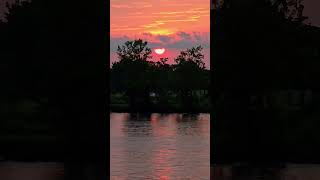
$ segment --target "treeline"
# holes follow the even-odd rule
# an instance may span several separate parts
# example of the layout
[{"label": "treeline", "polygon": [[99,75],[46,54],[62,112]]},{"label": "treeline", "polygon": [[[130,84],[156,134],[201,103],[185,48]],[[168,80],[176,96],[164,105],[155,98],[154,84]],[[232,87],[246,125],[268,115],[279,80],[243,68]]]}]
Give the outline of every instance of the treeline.
[{"label": "treeline", "polygon": [[86,164],[97,166],[96,170],[100,179],[106,179],[107,159],[108,151],[106,137],[100,136],[109,130],[105,114],[106,110],[106,90],[108,85],[105,80],[107,79],[106,75],[108,44],[108,30],[107,3],[100,1],[44,1],[40,0],[24,1],[17,0],[13,5],[8,6],[8,12],[6,16],[7,22],[0,22],[0,79],[1,83],[0,94],[0,144],[1,142],[0,156],[7,160],[30,160],[35,161],[44,160],[63,161],[65,166],[65,179],[84,179],[88,176],[81,174],[88,165]]},{"label": "treeline", "polygon": [[[40,0],[24,1],[17,0],[8,6],[8,11],[5,22],[0,22],[0,78],[1,82],[0,97],[0,129],[12,127],[12,131],[17,131],[18,127],[20,132],[30,126],[41,124],[49,128],[61,131],[70,128],[76,129],[76,125],[88,128],[88,124],[85,118],[75,118],[73,113],[84,107],[84,113],[100,114],[95,111],[106,111],[104,107],[106,97],[104,97],[107,86],[105,81],[107,61],[106,56],[108,41],[101,38],[105,34],[108,38],[106,27],[100,15],[101,10],[98,2],[91,3],[70,1],[61,3],[57,1],[45,2]],[[87,9],[84,13],[82,8]]]},{"label": "treeline", "polygon": [[304,7],[302,1],[296,0],[276,0],[272,1],[266,0],[259,0],[246,3],[236,0],[225,0],[223,4],[210,12],[214,20],[211,22],[212,40],[212,61],[216,86],[219,90],[238,90],[259,92],[263,93],[269,91],[281,89],[304,89],[309,88],[318,89],[319,71],[315,70],[320,66],[319,60],[319,52],[320,28],[309,25],[304,21],[308,18],[303,15]]},{"label": "treeline", "polygon": [[210,71],[205,68],[205,64],[203,61],[202,47],[200,46],[194,47],[181,52],[175,59],[175,64],[168,64],[168,58],[160,58],[160,60],[153,59],[151,49],[147,46],[147,42],[140,39],[139,40],[129,41],[123,45],[118,47],[117,53],[119,60],[112,64],[111,73],[111,94],[121,93],[127,97],[127,102],[131,109],[144,108],[148,109],[154,105],[170,108],[169,104],[177,104],[182,107],[187,107],[191,108],[195,106],[209,106],[209,99]]},{"label": "treeline", "polygon": [[1,128],[9,128],[15,124],[14,128],[18,129],[16,125],[20,123],[23,130],[22,120],[28,120],[30,125],[34,123],[37,119],[42,123],[47,123],[48,99],[49,68],[51,62],[48,57],[52,54],[50,48],[53,48],[53,44],[46,43],[50,39],[55,37],[46,36],[50,31],[45,16],[45,9],[41,9],[40,3],[32,3],[28,1],[16,1],[10,5],[7,2],[8,13],[5,14],[5,22],[0,21],[0,79],[1,83],[0,98],[0,108]]},{"label": "treeline", "polygon": [[[216,6],[211,11],[211,43],[211,50],[213,80],[212,93],[214,117],[218,120],[213,122],[213,141],[212,145],[214,154],[212,160],[216,162],[237,161],[254,161],[261,162],[286,160],[293,161],[308,156],[307,160],[320,159],[314,152],[319,151],[320,145],[318,129],[319,125],[318,120],[320,116],[319,111],[320,104],[319,97],[320,57],[319,52],[320,28],[307,23],[303,12],[304,8],[302,0],[254,0],[244,2],[240,0],[225,0],[217,5],[217,1],[213,1]],[[308,93],[312,95],[311,104],[301,101],[300,105],[295,109],[284,108],[289,100],[291,91],[297,91],[302,97],[306,97]],[[305,149],[314,149],[313,152]]]}]

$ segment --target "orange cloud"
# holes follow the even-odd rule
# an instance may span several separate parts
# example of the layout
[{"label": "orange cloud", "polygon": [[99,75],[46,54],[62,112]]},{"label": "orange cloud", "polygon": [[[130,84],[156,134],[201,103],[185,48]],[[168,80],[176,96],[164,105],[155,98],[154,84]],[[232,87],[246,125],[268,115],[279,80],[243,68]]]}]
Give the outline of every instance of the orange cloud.
[{"label": "orange cloud", "polygon": [[[119,1],[111,0],[111,25],[111,36],[118,36],[125,35],[134,36],[138,34],[145,33],[156,35],[172,35],[180,31],[190,32],[195,31],[206,32],[210,31],[210,0],[197,0],[195,4],[195,0],[160,0],[156,1],[134,0],[117,0]],[[149,8],[140,8],[145,6]]]},{"label": "orange cloud", "polygon": [[115,31],[128,31],[139,30],[143,28],[137,28],[131,27],[133,28],[117,28],[112,30]]},{"label": "orange cloud", "polygon": [[163,14],[167,15],[178,14],[206,14],[210,13],[210,12],[209,8],[208,10],[200,10],[204,8],[196,8],[198,9],[194,9],[185,11],[175,11],[165,12],[151,13],[154,14],[158,14],[163,15]]},{"label": "orange cloud", "polygon": [[132,2],[130,5],[126,3],[124,4],[117,4],[113,3],[111,4],[111,8],[121,8],[125,9],[125,8],[129,9],[134,8],[149,8],[153,6],[153,5],[146,2]]}]

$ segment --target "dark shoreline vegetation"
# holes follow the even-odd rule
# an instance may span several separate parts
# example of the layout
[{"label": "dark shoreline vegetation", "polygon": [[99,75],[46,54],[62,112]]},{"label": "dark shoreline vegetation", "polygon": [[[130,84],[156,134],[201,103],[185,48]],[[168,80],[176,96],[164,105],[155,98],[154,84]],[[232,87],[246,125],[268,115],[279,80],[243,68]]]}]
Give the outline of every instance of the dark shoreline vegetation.
[{"label": "dark shoreline vegetation", "polygon": [[148,43],[140,39],[127,42],[123,45],[119,46],[117,52],[119,60],[113,63],[110,72],[110,111],[123,112],[210,112],[211,106],[209,91],[210,79],[210,71],[205,68],[204,59],[201,46],[194,47],[181,52],[175,59],[175,64],[167,64],[168,58],[153,59],[151,55],[151,50],[147,45]]},{"label": "dark shoreline vegetation", "polygon": [[107,8],[106,4],[99,1],[47,1],[37,0],[25,1],[17,0],[7,6],[9,11],[5,15],[6,22],[0,22],[0,78],[1,82],[0,95],[0,161],[59,161],[64,163],[66,179],[85,179],[89,172],[85,169],[87,164],[93,164],[101,179],[107,179],[107,159],[108,146],[105,139],[101,140],[101,132],[107,132],[108,125],[100,120],[105,118],[107,96],[105,94],[107,87],[106,81],[107,53],[107,19],[105,12]]},{"label": "dark shoreline vegetation", "polygon": [[308,24],[303,12],[304,8],[303,1],[295,0],[258,0],[242,2],[241,0],[225,0],[221,3],[212,0],[211,19],[211,57],[212,83],[212,117],[217,120],[212,122],[212,139],[211,147],[213,154],[211,158],[211,164],[220,164],[238,162],[247,162],[261,165],[265,163],[298,162],[304,163],[311,162],[320,163],[320,135],[319,131],[320,107],[319,79],[320,75],[320,28]]},{"label": "dark shoreline vegetation", "polygon": [[209,113],[211,112],[211,108],[206,106],[207,107],[192,107],[194,108],[186,107],[182,107],[171,105],[150,107],[144,108],[145,107],[140,107],[140,109],[132,109],[129,105],[125,105],[121,104],[120,105],[116,104],[111,104],[109,110],[111,111],[109,112],[128,113],[152,113],[150,112],[155,113]]}]

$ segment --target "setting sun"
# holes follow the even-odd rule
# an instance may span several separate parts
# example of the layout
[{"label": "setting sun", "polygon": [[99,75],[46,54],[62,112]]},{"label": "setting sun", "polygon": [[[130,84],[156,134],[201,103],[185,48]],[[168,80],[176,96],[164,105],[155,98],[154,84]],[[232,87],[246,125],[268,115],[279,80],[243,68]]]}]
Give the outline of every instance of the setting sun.
[{"label": "setting sun", "polygon": [[154,50],[156,54],[161,55],[165,52],[165,49],[163,48],[158,48]]},{"label": "setting sun", "polygon": [[168,58],[168,63],[173,64],[175,63],[174,59],[179,55],[180,51],[199,45],[203,46],[204,60],[207,68],[210,69],[210,0],[159,0],[155,1],[135,0],[110,0],[110,62],[110,66],[114,62],[118,61],[117,50],[119,45],[131,40],[140,39],[148,42],[148,46],[152,51],[153,61],[158,61],[155,59]]}]

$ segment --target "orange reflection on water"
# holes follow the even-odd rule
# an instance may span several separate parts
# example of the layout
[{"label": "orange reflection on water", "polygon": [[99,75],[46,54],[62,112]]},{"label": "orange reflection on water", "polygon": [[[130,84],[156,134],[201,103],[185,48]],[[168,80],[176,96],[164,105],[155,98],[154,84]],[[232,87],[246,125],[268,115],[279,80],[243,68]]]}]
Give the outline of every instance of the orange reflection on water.
[{"label": "orange reflection on water", "polygon": [[156,171],[156,177],[160,177],[161,180],[169,180],[172,173],[172,166],[169,162],[169,158],[172,157],[175,152],[171,151],[173,150],[164,149],[159,149],[155,155],[154,164],[155,162],[156,169],[160,169]]},{"label": "orange reflection on water", "polygon": [[159,118],[160,114],[155,114],[155,113],[151,115],[150,120],[152,124],[157,122],[157,121]]},{"label": "orange reflection on water", "polygon": [[210,119],[210,115],[208,114],[201,114],[199,115],[199,119],[200,120],[196,121],[199,133],[200,134],[204,136],[208,136],[210,139],[210,121],[203,121],[203,119]]},{"label": "orange reflection on water", "polygon": [[161,175],[160,180],[168,180],[171,179],[167,176],[162,176]]},{"label": "orange reflection on water", "polygon": [[130,114],[126,113],[121,113],[113,114],[115,113],[110,113],[110,119],[114,119],[112,120],[119,122],[117,123],[110,123],[110,135],[114,137],[115,136],[124,136],[124,135],[123,131],[119,131],[123,126],[123,121],[125,121],[129,119],[130,118]]},{"label": "orange reflection on water", "polygon": [[[175,121],[172,120],[176,118],[174,117],[170,117],[171,115],[156,114],[156,113],[151,115],[150,120],[154,136],[158,137],[169,138],[175,136],[176,136],[176,129],[177,125]],[[165,119],[167,120],[164,120]]]},{"label": "orange reflection on water", "polygon": [[[168,115],[168,114],[165,115],[161,114],[153,114],[150,119],[152,128],[155,136],[160,139],[162,138],[166,138],[166,140],[173,140],[174,138],[177,134],[176,130],[177,126],[176,121],[177,116],[172,114]],[[160,178],[160,180],[169,180],[172,175],[173,167],[172,169],[172,164],[170,164],[170,158],[175,157],[176,151],[175,149],[170,149],[164,144],[160,145],[157,145],[157,149],[154,153],[154,159],[153,159],[156,172],[155,176]]]}]

